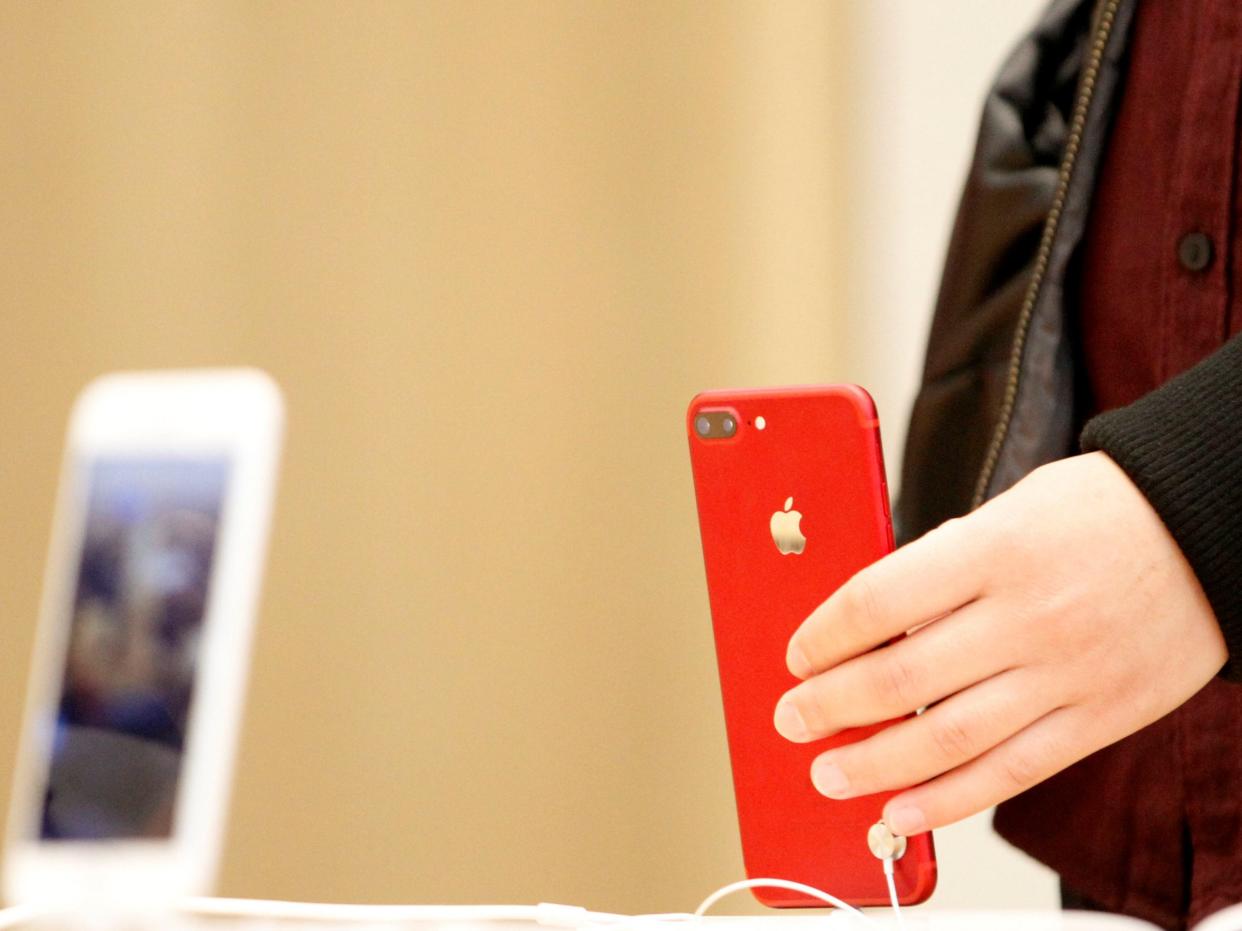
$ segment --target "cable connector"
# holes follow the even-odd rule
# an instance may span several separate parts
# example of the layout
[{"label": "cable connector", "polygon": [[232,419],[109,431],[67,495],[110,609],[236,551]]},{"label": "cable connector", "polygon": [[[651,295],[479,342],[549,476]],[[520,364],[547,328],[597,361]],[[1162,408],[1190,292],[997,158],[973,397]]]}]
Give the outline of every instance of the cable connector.
[{"label": "cable connector", "polygon": [[903,857],[907,847],[907,841],[905,837],[893,833],[884,822],[880,821],[870,828],[867,835],[868,848],[877,859],[897,861]]},{"label": "cable connector", "polygon": [[868,846],[873,855],[882,861],[884,875],[898,929],[904,930],[904,920],[900,910],[900,902],[895,883],[895,861],[901,859],[907,848],[907,841],[905,837],[893,833],[884,822],[879,821],[869,829],[867,837]]}]

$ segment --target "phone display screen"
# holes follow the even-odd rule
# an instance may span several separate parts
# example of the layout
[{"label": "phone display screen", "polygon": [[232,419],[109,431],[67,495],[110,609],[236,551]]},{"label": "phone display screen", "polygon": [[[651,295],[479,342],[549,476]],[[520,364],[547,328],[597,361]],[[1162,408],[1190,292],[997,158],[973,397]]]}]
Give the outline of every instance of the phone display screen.
[{"label": "phone display screen", "polygon": [[50,841],[170,837],[199,656],[203,625],[229,467],[222,458],[113,458],[88,460],[79,467],[86,483],[85,518],[76,577],[71,586],[69,633],[51,748],[51,760],[42,800],[41,837]]}]

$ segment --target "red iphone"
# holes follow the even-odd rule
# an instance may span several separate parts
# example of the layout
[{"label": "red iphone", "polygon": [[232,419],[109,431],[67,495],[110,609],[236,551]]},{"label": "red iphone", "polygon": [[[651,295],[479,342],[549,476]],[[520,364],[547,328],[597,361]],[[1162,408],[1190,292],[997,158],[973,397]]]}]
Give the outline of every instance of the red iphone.
[{"label": "red iphone", "polygon": [[[891,793],[841,801],[827,799],[815,790],[809,777],[812,759],[830,747],[863,739],[886,725],[855,729],[809,745],[788,742],[774,730],[773,713],[779,697],[797,682],[785,666],[788,639],[812,610],[857,571],[893,550],[893,538],[876,411],[870,395],[855,385],[821,387],[706,392],[693,399],[688,410],[687,425],[744,859],[748,876],[789,879],[816,887],[856,905],[883,905],[889,901],[881,863],[868,848],[867,835]],[[931,833],[909,838],[906,853],[895,865],[896,889],[903,905],[924,901],[935,887],[936,869]],[[815,907],[822,903],[794,891],[756,889],[756,898],[773,907]]]}]

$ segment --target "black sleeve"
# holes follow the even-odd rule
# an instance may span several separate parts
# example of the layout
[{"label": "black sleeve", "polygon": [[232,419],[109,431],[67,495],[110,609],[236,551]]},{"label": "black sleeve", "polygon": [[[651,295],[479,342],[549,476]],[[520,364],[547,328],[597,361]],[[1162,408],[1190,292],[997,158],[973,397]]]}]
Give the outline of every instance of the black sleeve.
[{"label": "black sleeve", "polygon": [[1242,682],[1242,336],[1237,336],[1205,360],[1129,406],[1102,414],[1088,422],[1081,437],[1083,451],[1103,450],[1126,472],[1160,515],[1198,577],[1224,634],[1230,655],[1222,674],[1227,678]]}]

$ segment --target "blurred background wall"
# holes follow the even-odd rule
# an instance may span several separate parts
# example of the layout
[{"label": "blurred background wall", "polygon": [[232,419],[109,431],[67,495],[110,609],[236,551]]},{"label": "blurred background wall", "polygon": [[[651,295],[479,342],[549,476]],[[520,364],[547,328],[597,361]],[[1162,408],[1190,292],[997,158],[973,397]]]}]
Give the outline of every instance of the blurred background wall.
[{"label": "blurred background wall", "polygon": [[[1037,0],[860,0],[760,2],[288,2],[6,3],[0,9],[0,760],[12,758],[64,422],[74,393],[93,375],[114,368],[246,363],[268,368],[286,389],[290,415],[287,451],[221,888],[226,894],[376,901],[563,901],[625,911],[684,909],[741,871],[681,414],[701,388],[854,379],[874,389],[895,471],[948,225],[987,77],[1033,14]],[[1052,904],[1052,878],[988,836],[984,818],[942,833],[942,905]]]}]

